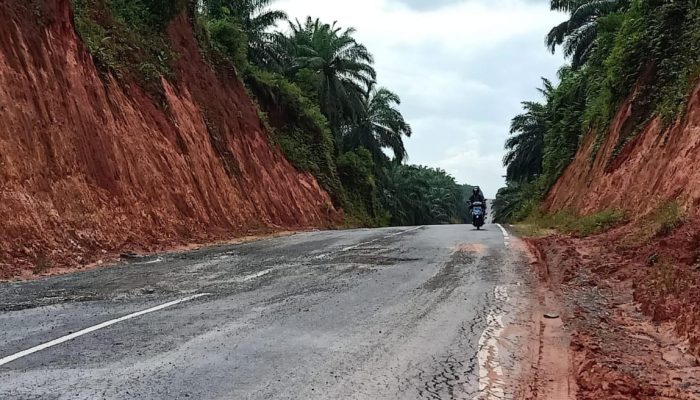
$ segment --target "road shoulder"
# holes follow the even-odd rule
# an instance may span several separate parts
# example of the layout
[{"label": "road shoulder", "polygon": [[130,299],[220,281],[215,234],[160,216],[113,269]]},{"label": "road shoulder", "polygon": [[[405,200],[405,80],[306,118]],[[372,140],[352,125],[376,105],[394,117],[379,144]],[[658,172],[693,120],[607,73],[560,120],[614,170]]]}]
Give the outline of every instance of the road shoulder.
[{"label": "road shoulder", "polygon": [[559,312],[564,324],[571,333],[569,368],[576,383],[578,399],[683,399],[696,400],[700,398],[700,364],[692,352],[689,339],[679,336],[674,330],[675,322],[655,320],[652,316],[644,315],[639,296],[643,289],[634,283],[647,273],[643,267],[607,248],[612,241],[607,236],[577,239],[565,236],[555,236],[528,241],[536,260],[532,265],[538,271],[545,290],[549,291],[561,308]]}]

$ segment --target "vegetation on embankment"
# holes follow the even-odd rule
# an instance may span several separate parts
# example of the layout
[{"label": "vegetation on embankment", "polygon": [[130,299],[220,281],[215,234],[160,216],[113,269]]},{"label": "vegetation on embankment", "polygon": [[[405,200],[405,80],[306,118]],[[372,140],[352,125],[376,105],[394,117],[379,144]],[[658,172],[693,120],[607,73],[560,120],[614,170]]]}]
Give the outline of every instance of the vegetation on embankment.
[{"label": "vegetation on embankment", "polygon": [[582,237],[602,233],[619,224],[625,220],[625,215],[623,211],[615,209],[608,209],[600,212],[584,216],[580,216],[573,212],[569,211],[565,211],[549,214],[538,212],[534,212],[518,223],[515,227],[518,232],[524,236],[529,237],[537,237],[546,235],[555,232],[570,234],[575,236]]},{"label": "vegetation on embankment", "polygon": [[[570,18],[553,28],[545,40],[551,50],[561,48],[570,62],[560,69],[558,84],[544,79],[541,90],[544,100],[523,102],[524,112],[512,119],[511,136],[506,143],[507,187],[499,192],[494,208],[498,221],[522,221],[538,209],[540,203],[589,137],[594,135],[588,158],[591,164],[600,157],[601,144],[611,141],[608,134],[615,132],[609,151],[603,154],[607,159],[601,160],[603,169],[611,168],[628,143],[655,118],[665,127],[684,114],[689,96],[700,75],[700,2],[693,0],[551,0],[551,9],[567,13]],[[623,112],[619,126],[610,126],[619,112]]]},{"label": "vegetation on embankment", "polygon": [[330,195],[335,205],[345,209],[348,226],[374,226],[391,224],[446,223],[465,220],[467,214],[463,189],[444,171],[403,164],[407,157],[404,141],[413,131],[398,109],[401,103],[398,95],[378,85],[372,52],[354,38],[355,30],[311,18],[301,21],[288,21],[284,12],[272,9],[272,0],[102,0],[98,1],[72,0],[77,29],[101,70],[127,82],[136,82],[157,99],[162,95],[162,78],[172,78],[172,62],[181,56],[172,50],[166,34],[166,26],[178,14],[186,12],[194,25],[201,52],[222,75],[232,72],[244,82],[252,98],[257,102],[260,117],[270,137],[298,170],[310,172]]}]

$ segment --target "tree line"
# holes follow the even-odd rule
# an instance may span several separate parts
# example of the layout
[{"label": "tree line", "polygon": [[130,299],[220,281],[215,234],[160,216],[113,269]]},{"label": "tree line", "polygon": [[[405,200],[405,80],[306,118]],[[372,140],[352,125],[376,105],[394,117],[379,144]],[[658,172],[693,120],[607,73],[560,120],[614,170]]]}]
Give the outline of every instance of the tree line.
[{"label": "tree line", "polygon": [[670,124],[684,112],[690,92],[700,76],[700,0],[550,0],[551,10],[567,13],[568,18],[550,30],[545,39],[545,46],[553,52],[560,48],[568,61],[559,71],[557,84],[544,78],[540,90],[542,101],[523,101],[523,112],[512,119],[510,135],[505,144],[507,152],[503,160],[507,170],[507,186],[499,191],[493,208],[498,220],[520,220],[535,211],[542,199],[573,158],[586,135],[595,134],[592,161],[607,135],[609,126],[622,102],[631,101],[631,117],[624,126],[612,157],[617,156],[624,146],[654,117],[660,117],[663,123]]}]

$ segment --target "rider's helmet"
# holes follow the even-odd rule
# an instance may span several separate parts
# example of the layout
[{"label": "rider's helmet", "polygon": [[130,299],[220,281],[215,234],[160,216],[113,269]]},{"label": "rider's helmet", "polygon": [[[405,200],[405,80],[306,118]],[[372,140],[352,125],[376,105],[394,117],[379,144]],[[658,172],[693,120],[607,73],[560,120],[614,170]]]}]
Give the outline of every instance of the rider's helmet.
[{"label": "rider's helmet", "polygon": [[473,189],[473,193],[476,194],[480,193],[480,189],[479,186],[475,186]]}]

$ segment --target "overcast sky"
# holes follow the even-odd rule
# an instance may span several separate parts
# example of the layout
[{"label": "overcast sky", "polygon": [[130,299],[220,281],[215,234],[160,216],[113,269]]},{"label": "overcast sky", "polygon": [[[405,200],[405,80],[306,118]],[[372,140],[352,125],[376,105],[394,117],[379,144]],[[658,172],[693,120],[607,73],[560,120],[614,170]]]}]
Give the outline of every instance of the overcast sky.
[{"label": "overcast sky", "polygon": [[406,141],[411,163],[443,168],[456,177],[459,182],[480,185],[488,197],[493,197],[498,189],[504,185],[503,144],[508,134],[510,119],[520,111],[520,101],[539,98],[536,89],[540,84],[542,76],[554,79],[563,58],[549,54],[543,44],[547,30],[563,20],[562,16],[549,11],[547,0],[278,0],[273,7],[286,11],[292,19],[303,19],[310,15],[329,23],[337,20],[342,27],[354,26],[358,31],[355,37],[369,48],[375,57],[379,84],[397,93],[402,99],[401,111],[414,129],[414,136]]}]

